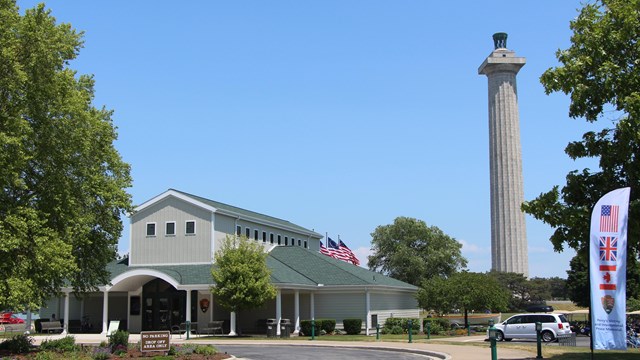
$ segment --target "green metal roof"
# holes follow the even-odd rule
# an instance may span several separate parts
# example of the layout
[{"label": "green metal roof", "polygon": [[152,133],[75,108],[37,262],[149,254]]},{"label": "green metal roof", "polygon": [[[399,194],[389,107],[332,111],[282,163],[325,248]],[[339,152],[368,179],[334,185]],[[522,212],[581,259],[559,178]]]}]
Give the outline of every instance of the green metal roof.
[{"label": "green metal roof", "polygon": [[174,189],[169,189],[208,205],[217,209],[219,209],[242,216],[251,217],[260,220],[273,223],[291,228],[301,232],[310,233],[311,236],[318,238],[322,238],[322,235],[308,229],[285,220],[259,213],[237,207],[212,200],[184,192]]},{"label": "green metal roof", "polygon": [[[409,284],[357,266],[323,255],[318,252],[294,246],[277,246],[269,254],[267,258],[267,265],[271,271],[271,282],[278,287],[315,286],[373,286],[392,287],[416,291],[417,287]],[[130,270],[139,269],[148,269],[162,272],[170,276],[183,285],[210,285],[214,283],[211,274],[211,265],[207,264],[185,265],[147,266],[128,266],[128,258],[108,264],[107,270],[111,272],[111,279]]]}]

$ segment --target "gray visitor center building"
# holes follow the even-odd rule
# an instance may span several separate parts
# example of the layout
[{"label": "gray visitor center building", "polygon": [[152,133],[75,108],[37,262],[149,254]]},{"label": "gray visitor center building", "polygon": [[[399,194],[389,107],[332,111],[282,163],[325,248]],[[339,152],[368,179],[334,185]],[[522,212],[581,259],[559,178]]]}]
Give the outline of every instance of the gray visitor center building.
[{"label": "gray visitor center building", "polygon": [[[120,328],[133,333],[151,330],[171,330],[189,322],[196,331],[207,329],[214,323],[222,324],[221,333],[232,335],[240,333],[264,333],[266,319],[291,319],[294,334],[300,330],[300,319],[335,319],[339,329],[345,318],[361,318],[367,334],[388,317],[419,317],[419,310],[415,297],[417,287],[363,268],[319,254],[319,246],[322,235],[288,221],[225,204],[176,190],[170,189],[138,206],[130,217],[130,256],[108,265],[111,276],[111,283],[100,286],[97,292],[77,294],[70,288],[63,288],[61,296],[50,300],[40,311],[40,318],[51,318],[53,314],[62,321],[65,334],[85,330],[78,327],[81,322],[96,331],[106,335],[110,320],[120,321]],[[214,255],[226,237],[242,235],[262,245],[268,253],[267,264],[271,271],[271,282],[277,289],[277,297],[260,308],[236,314],[220,307],[210,290],[215,284],[211,276],[211,267],[215,266]]]}]

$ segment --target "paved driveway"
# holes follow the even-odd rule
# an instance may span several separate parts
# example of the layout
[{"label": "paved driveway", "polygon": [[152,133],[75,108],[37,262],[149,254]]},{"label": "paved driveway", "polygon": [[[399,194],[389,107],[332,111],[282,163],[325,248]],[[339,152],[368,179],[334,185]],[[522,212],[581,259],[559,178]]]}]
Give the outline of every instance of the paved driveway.
[{"label": "paved driveway", "polygon": [[260,346],[223,344],[225,345],[215,345],[219,350],[234,355],[239,358],[251,360],[309,360],[326,359],[359,360],[363,359],[372,360],[387,360],[391,358],[402,360],[415,360],[436,359],[428,356],[409,353],[391,352],[386,350],[368,349],[361,349],[334,347],[298,346],[274,345],[266,345]]}]

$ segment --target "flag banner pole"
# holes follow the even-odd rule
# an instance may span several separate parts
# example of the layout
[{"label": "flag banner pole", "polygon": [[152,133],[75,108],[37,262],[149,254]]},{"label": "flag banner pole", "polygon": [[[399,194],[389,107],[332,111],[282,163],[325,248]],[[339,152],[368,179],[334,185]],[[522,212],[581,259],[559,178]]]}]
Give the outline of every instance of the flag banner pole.
[{"label": "flag banner pole", "polygon": [[591,218],[589,256],[591,328],[593,347],[598,350],[626,350],[626,263],[628,211],[630,187],[613,190],[603,196],[594,206]]}]

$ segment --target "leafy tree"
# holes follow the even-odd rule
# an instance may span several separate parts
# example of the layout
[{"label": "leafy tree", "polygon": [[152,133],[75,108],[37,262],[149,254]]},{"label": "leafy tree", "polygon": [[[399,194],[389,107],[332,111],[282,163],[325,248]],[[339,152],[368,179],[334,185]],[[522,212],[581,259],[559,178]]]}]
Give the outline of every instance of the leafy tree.
[{"label": "leafy tree", "polygon": [[227,237],[221,248],[215,255],[215,263],[212,267],[212,276],[216,284],[211,289],[212,293],[217,296],[218,301],[225,309],[235,312],[257,308],[276,296],[276,289],[270,282],[270,271],[266,263],[267,254],[262,246],[243,237]]},{"label": "leafy tree", "polygon": [[[571,159],[588,158],[599,158],[599,170],[584,169],[572,171],[567,175],[566,184],[560,191],[557,185],[551,191],[541,194],[535,199],[523,204],[523,210],[555,228],[550,240],[556,251],[562,251],[566,245],[576,250],[582,260],[571,262],[576,266],[581,262],[587,263],[591,210],[598,199],[611,190],[622,187],[640,188],[640,85],[640,69],[638,61],[640,57],[640,18],[638,14],[640,7],[640,0],[598,0],[584,6],[579,15],[570,25],[572,30],[571,45],[568,49],[558,51],[556,55],[561,65],[547,70],[540,79],[547,93],[560,92],[570,95],[569,117],[582,118],[589,122],[604,120],[611,125],[598,132],[591,131],[584,134],[581,140],[569,143],[565,150]],[[640,244],[636,241],[628,241],[627,296],[637,297],[640,289],[637,259]],[[640,193],[634,190],[631,194],[629,212],[628,239],[637,239],[640,235]],[[574,272],[568,279],[572,300],[581,304],[585,299],[573,297],[584,292],[575,290],[586,287],[586,278]]]},{"label": "leafy tree", "polygon": [[562,300],[569,299],[568,291],[567,286],[567,280],[559,277],[553,277],[548,279],[547,279],[552,300],[553,299],[558,299]]},{"label": "leafy tree", "polygon": [[402,281],[419,286],[423,280],[438,276],[448,276],[465,267],[467,263],[466,259],[461,255],[461,244],[438,228],[434,226],[428,227],[424,221],[406,217],[397,217],[391,225],[378,226],[372,234],[372,255],[368,257],[368,266],[370,270],[377,271]]},{"label": "leafy tree", "polygon": [[122,232],[121,214],[131,210],[131,200],[125,189],[131,186],[130,169],[113,146],[117,136],[111,117],[113,111],[93,107],[94,81],[91,75],[79,75],[69,68],[70,61],[76,58],[82,45],[82,34],[73,30],[69,24],[58,24],[50,12],[40,5],[21,16],[14,0],[0,0],[0,187],[0,307],[19,309],[26,307],[37,308],[47,299],[58,292],[61,286],[70,284],[79,292],[110,281],[104,265],[116,258],[118,240]]},{"label": "leafy tree", "polygon": [[416,296],[420,307],[424,309],[434,310],[440,313],[445,313],[455,309],[460,309],[464,312],[465,320],[465,326],[468,326],[468,312],[473,310],[478,311],[484,311],[488,309],[499,311],[506,310],[511,294],[492,276],[487,274],[467,272],[463,271],[455,274],[448,278],[437,276],[424,281]]}]

